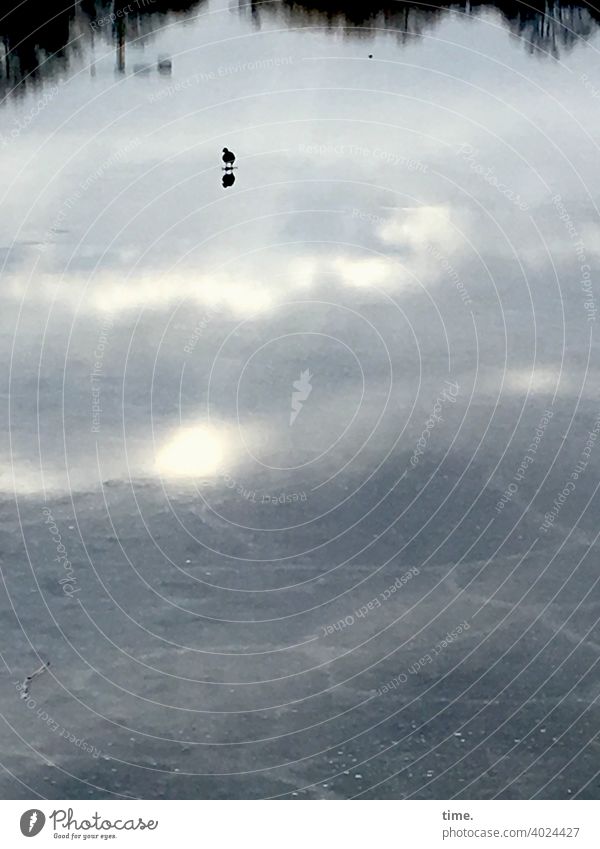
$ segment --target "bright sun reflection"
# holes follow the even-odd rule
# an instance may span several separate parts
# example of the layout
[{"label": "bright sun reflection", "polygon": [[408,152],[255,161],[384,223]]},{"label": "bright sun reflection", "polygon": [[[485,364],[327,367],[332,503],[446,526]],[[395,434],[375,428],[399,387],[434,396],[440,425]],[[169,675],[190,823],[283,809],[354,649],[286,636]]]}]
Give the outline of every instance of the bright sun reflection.
[{"label": "bright sun reflection", "polygon": [[163,477],[192,477],[215,476],[222,468],[224,463],[231,461],[231,438],[209,423],[199,426],[180,428],[156,455],[156,470]]}]

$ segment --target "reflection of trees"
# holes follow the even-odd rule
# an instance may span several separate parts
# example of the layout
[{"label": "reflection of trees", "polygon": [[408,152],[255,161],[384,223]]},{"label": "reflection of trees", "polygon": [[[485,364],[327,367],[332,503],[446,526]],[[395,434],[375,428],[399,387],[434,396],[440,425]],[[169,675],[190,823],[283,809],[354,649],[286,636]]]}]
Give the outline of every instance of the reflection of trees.
[{"label": "reflection of trees", "polygon": [[[432,27],[442,14],[441,6],[430,4],[417,4],[391,0],[386,3],[376,2],[372,3],[355,0],[344,2],[337,0],[298,0],[282,0],[272,3],[263,3],[259,1],[251,3],[254,18],[259,22],[263,16],[276,16],[285,23],[295,27],[324,27],[330,30],[343,30],[352,37],[369,37],[374,29],[392,29],[402,42],[410,35],[417,35]],[[247,6],[245,0],[240,0],[240,4]]]},{"label": "reflection of trees", "polygon": [[539,49],[558,57],[562,50],[571,48],[581,39],[588,39],[598,26],[597,13],[591,6],[577,6],[560,3],[556,1],[536,4],[499,3],[499,8],[509,25],[511,32],[526,42],[531,51]]},{"label": "reflection of trees", "polygon": [[562,49],[569,49],[580,39],[586,39],[596,30],[600,13],[584,0],[576,4],[553,0],[546,2],[539,0],[524,3],[517,0],[499,0],[489,3],[465,0],[454,3],[421,3],[392,0],[381,2],[362,0],[277,0],[272,3],[239,0],[240,6],[251,9],[254,18],[259,24],[262,17],[274,16],[295,27],[319,26],[332,30],[342,30],[351,35],[368,37],[376,29],[393,29],[401,41],[432,29],[444,13],[455,11],[476,15],[485,9],[496,8],[507,22],[511,31],[530,45],[531,50],[540,49],[557,57]]},{"label": "reflection of trees", "polygon": [[93,37],[114,38],[117,30],[109,24],[94,34],[91,22],[130,5],[134,8],[124,18],[124,38],[131,39],[150,34],[163,25],[166,15],[191,13],[205,0],[138,0],[107,0],[21,0],[15,3],[9,12],[0,11],[0,34],[4,48],[0,72],[0,95],[9,90],[19,92],[23,86],[60,73]]},{"label": "reflection of trees", "polygon": [[[513,33],[525,41],[532,50],[542,50],[555,56],[562,50],[569,49],[581,38],[586,39],[596,30],[600,14],[593,6],[581,0],[574,4],[558,0],[535,0],[525,3],[514,0],[497,0],[491,3],[464,0],[454,3],[421,3],[398,0],[274,0],[238,0],[240,9],[250,13],[258,26],[263,19],[275,17],[283,23],[296,27],[320,26],[356,37],[369,37],[375,29],[389,29],[402,42],[434,27],[443,14],[453,10],[475,15],[489,7],[498,9]],[[192,14],[204,0],[20,0],[7,12],[0,11],[0,33],[4,49],[0,71],[0,89],[19,89],[21,83],[34,81],[61,71],[72,57],[95,37],[104,39],[119,38],[124,42],[144,37],[163,25],[165,15]],[[134,9],[121,18],[119,26],[105,26],[94,34],[90,22],[131,5]]]},{"label": "reflection of trees", "polygon": [[71,22],[74,16],[73,3],[69,4],[66,0],[48,0],[43,4],[27,1],[16,5],[0,18],[0,22],[4,51],[1,80],[4,88],[9,83],[14,85],[26,77],[35,77],[40,64],[46,57],[51,56],[53,65],[59,70],[66,62],[65,47],[69,43]]}]

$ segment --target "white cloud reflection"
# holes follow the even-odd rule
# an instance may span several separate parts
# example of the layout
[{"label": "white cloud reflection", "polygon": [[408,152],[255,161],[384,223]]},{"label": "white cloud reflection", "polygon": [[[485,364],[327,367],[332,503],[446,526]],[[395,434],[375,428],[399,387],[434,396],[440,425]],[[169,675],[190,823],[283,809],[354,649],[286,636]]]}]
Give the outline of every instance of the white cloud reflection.
[{"label": "white cloud reflection", "polygon": [[235,442],[228,426],[204,423],[196,426],[182,427],[174,431],[156,453],[156,472],[162,477],[173,478],[184,478],[213,477],[231,464],[236,453]]},{"label": "white cloud reflection", "polygon": [[[36,300],[41,296],[46,299],[81,312],[101,313],[115,315],[136,311],[143,307],[151,309],[161,309],[182,301],[190,301],[207,308],[228,310],[235,316],[244,317],[270,309],[275,302],[269,287],[251,279],[242,279],[225,276],[201,276],[190,270],[182,273],[161,273],[157,275],[147,272],[140,275],[130,275],[104,272],[90,280],[70,275],[61,280],[55,275],[44,275],[38,282],[35,292]],[[16,280],[11,289],[14,296],[22,295],[22,286]]]},{"label": "white cloud reflection", "polygon": [[417,251],[426,249],[428,245],[434,245],[440,249],[451,250],[459,244],[459,235],[453,224],[449,206],[432,206],[408,207],[395,210],[390,216],[388,220],[378,227],[378,236],[385,243],[400,247],[407,247]]}]

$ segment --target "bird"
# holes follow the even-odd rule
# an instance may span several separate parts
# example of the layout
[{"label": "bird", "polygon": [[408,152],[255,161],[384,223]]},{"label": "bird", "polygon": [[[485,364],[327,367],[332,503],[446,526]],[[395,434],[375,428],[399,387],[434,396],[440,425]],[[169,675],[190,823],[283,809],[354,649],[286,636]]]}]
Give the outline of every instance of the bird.
[{"label": "bird", "polygon": [[222,159],[225,164],[226,168],[233,167],[233,162],[234,164],[236,158],[234,153],[230,151],[225,147],[223,150],[223,155]]}]

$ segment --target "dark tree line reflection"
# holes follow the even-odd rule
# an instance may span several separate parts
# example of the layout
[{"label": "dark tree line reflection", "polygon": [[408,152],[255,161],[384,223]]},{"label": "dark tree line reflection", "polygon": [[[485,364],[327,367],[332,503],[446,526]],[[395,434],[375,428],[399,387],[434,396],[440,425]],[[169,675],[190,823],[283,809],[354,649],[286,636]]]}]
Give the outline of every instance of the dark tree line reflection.
[{"label": "dark tree line reflection", "polygon": [[512,33],[524,40],[532,51],[541,50],[558,58],[562,49],[569,49],[582,39],[587,39],[594,33],[600,21],[600,11],[589,4],[573,5],[554,2],[528,5],[516,3],[504,3],[498,6]]},{"label": "dark tree line reflection", "polygon": [[[583,0],[574,4],[560,0],[523,2],[498,0],[492,3],[471,3],[466,0],[452,4],[404,2],[397,0],[382,2],[362,0],[238,0],[239,13],[252,19],[257,26],[274,19],[293,27],[319,27],[342,32],[349,37],[371,38],[375,30],[386,29],[402,43],[432,29],[446,13],[477,15],[488,9],[496,9],[513,34],[523,40],[530,50],[556,56],[592,35],[600,21],[600,11]],[[27,86],[60,73],[96,39],[116,41],[123,53],[127,42],[146,36],[161,28],[169,17],[196,15],[207,0],[43,0],[10,0],[10,10],[0,12],[0,30],[3,46],[0,83],[2,97],[9,92],[17,94]],[[112,13],[118,15],[115,21],[96,26],[94,22],[108,18]]]},{"label": "dark tree line reflection", "polygon": [[[11,8],[8,12],[0,11],[0,32],[4,50],[0,79],[3,97],[9,92],[16,94],[46,78],[58,75],[97,39],[114,42],[133,40],[146,36],[163,27],[169,18],[194,14],[206,0],[42,0],[9,0]],[[108,18],[115,15],[114,24]]]},{"label": "dark tree line reflection", "polygon": [[445,14],[455,13],[475,16],[486,10],[497,10],[513,34],[525,42],[531,52],[536,51],[558,57],[561,50],[570,48],[593,33],[600,22],[600,10],[583,0],[575,4],[556,0],[549,2],[534,0],[524,2],[496,0],[488,3],[484,2],[424,3],[390,0],[384,3],[355,0],[283,0],[275,3],[264,3],[259,0],[240,0],[240,7],[250,9],[255,20],[259,23],[263,17],[276,15],[292,26],[318,26],[336,30],[348,28],[349,35],[370,36],[374,29],[391,29],[402,43],[433,28]]}]

